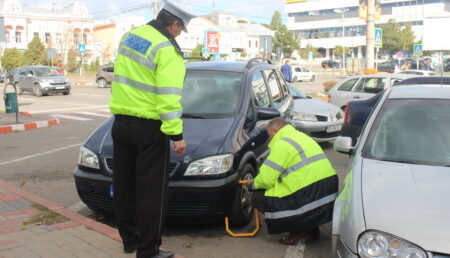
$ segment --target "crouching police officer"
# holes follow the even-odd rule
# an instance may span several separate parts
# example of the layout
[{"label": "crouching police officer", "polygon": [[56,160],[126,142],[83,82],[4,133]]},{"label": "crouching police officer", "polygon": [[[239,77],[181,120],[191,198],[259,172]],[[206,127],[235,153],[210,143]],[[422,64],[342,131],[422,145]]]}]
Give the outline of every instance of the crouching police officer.
[{"label": "crouching police officer", "polygon": [[338,191],[338,178],[335,172],[320,146],[311,138],[293,127],[280,118],[275,118],[268,124],[267,131],[271,140],[269,144],[270,154],[261,166],[258,176],[253,180],[247,183],[252,190],[263,189],[263,191],[254,191],[253,202],[255,208],[264,213],[266,223],[270,234],[276,234],[286,232],[290,232],[288,237],[280,239],[280,243],[292,245],[297,243],[300,239],[309,240],[319,237],[319,230],[318,226],[332,220],[333,207]]},{"label": "crouching police officer", "polygon": [[110,110],[116,116],[112,129],[114,164],[113,182],[114,206],[119,231],[126,253],[131,253],[137,250],[137,257],[172,257],[173,253],[160,250],[163,221],[167,200],[169,152],[170,150],[169,139],[173,141],[173,150],[179,155],[183,155],[186,147],[182,132],[182,107],[180,103],[185,74],[185,67],[181,50],[175,39],[186,27],[193,15],[185,11],[185,7],[176,6],[167,1],[156,19],[145,25],[133,29],[124,35],[119,46],[115,67],[115,78],[112,84],[112,95],[110,101]]}]

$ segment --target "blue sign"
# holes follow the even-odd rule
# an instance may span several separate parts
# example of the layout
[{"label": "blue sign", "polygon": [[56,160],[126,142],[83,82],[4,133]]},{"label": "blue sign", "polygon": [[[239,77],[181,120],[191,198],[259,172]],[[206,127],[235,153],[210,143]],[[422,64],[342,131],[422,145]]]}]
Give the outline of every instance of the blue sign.
[{"label": "blue sign", "polygon": [[413,49],[413,55],[416,56],[422,56],[423,52],[423,45],[421,44],[414,44]]},{"label": "blue sign", "polygon": [[86,45],[84,44],[78,44],[78,52],[82,54],[86,53]]},{"label": "blue sign", "polygon": [[308,52],[308,60],[311,62],[313,59],[313,52]]},{"label": "blue sign", "polygon": [[380,28],[375,28],[375,36],[374,34],[375,40],[374,45],[375,47],[382,48],[382,29]]}]

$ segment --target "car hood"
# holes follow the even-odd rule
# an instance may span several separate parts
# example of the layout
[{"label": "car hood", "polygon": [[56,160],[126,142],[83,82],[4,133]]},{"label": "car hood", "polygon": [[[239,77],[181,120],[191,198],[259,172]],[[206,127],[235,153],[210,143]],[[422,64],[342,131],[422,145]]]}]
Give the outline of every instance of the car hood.
[{"label": "car hood", "polygon": [[43,77],[38,77],[41,81],[42,79],[46,80],[59,81],[65,81],[66,78],[63,76],[45,76]]},{"label": "car hood", "polygon": [[311,114],[333,114],[339,112],[340,110],[338,107],[332,104],[325,102],[321,100],[313,99],[298,99],[294,100],[294,110],[295,112],[299,112]]},{"label": "car hood", "polygon": [[[183,126],[184,130],[183,134],[187,147],[185,155],[182,157],[176,157],[172,150],[171,153],[171,161],[182,160],[186,158],[193,160],[218,154],[218,153],[223,142],[235,120],[235,118],[214,119],[191,119],[183,118]],[[85,144],[86,147],[104,157],[113,157],[111,130],[114,119],[112,115],[103,125],[98,128]]]},{"label": "car hood", "polygon": [[450,205],[450,168],[445,167],[405,164],[364,159],[362,169],[362,194],[364,211],[367,229],[374,229],[389,233],[409,241],[428,251],[443,253],[450,253]]}]

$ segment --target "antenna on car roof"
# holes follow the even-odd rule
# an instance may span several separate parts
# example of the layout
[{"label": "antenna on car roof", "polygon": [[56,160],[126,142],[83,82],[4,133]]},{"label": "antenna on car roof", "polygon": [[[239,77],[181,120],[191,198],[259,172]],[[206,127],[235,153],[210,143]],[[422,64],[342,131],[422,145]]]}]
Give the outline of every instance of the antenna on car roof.
[{"label": "antenna on car roof", "polygon": [[265,62],[269,64],[273,64],[274,63],[270,60],[265,58],[259,57],[254,58],[250,59],[247,63],[246,68],[250,68],[251,67],[256,63],[263,63]]}]

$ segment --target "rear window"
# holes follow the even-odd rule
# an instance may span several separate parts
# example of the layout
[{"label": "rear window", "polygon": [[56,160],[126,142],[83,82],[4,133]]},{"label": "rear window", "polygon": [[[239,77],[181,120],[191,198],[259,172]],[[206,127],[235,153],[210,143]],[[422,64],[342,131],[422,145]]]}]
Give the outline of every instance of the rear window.
[{"label": "rear window", "polygon": [[352,79],[345,82],[337,89],[340,91],[351,91],[354,85],[358,80],[358,78],[354,78],[356,79]]},{"label": "rear window", "polygon": [[386,102],[380,111],[371,130],[367,143],[364,148],[363,153],[363,157],[372,159],[406,163],[429,165],[446,166],[450,166],[450,100],[434,99],[393,99]]}]

